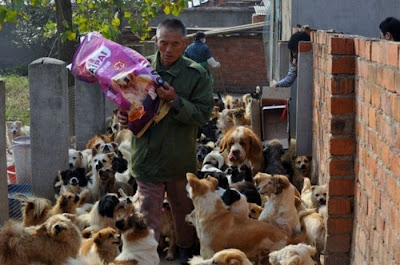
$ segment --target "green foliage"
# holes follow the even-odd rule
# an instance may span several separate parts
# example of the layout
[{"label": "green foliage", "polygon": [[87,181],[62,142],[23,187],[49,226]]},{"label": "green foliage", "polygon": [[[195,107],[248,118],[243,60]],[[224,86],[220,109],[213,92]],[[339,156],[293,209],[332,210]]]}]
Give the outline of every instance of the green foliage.
[{"label": "green foliage", "polygon": [[6,89],[6,120],[18,120],[22,121],[24,125],[29,125],[30,119],[30,110],[29,93],[28,78],[26,77],[12,74],[10,75],[1,75],[0,78],[5,81]]},{"label": "green foliage", "polygon": [[[143,39],[148,38],[150,29],[147,23],[152,19],[162,10],[166,15],[171,14],[177,16],[187,5],[187,0],[89,0],[76,0],[73,4],[73,22],[72,26],[64,21],[54,22],[54,19],[50,18],[47,23],[43,23],[41,29],[45,37],[51,37],[55,35],[57,30],[56,23],[63,23],[66,30],[60,34],[62,40],[69,40],[73,41],[78,37],[93,31],[98,31],[108,38],[114,40],[118,37],[121,32],[122,25],[129,25],[134,33],[138,34]],[[54,8],[54,2],[49,0],[13,0],[11,5],[0,5],[0,26],[6,22],[16,22],[18,18],[28,17],[27,12],[24,8],[31,7]]]}]

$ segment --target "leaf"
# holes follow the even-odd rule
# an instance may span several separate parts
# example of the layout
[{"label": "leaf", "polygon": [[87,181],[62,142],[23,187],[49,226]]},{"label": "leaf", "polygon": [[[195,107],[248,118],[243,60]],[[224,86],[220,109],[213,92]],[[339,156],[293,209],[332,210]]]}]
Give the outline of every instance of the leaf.
[{"label": "leaf", "polygon": [[124,18],[129,18],[133,15],[132,14],[131,12],[126,12],[125,10],[124,14]]},{"label": "leaf", "polygon": [[169,6],[165,6],[163,11],[165,11],[163,12],[167,15],[170,14],[170,10],[171,11]]},{"label": "leaf", "polygon": [[74,41],[76,40],[76,33],[69,30],[66,31],[67,38],[66,36],[67,40]]},{"label": "leaf", "polygon": [[64,21],[63,19],[62,24],[64,28],[69,28],[69,25],[67,21],[65,19]]},{"label": "leaf", "polygon": [[17,11],[9,10],[8,10],[6,14],[5,21],[12,22],[16,22],[17,18]]},{"label": "leaf", "polygon": [[112,20],[112,24],[114,27],[118,27],[120,24],[120,20],[117,16],[117,18],[115,18]]},{"label": "leaf", "polygon": [[90,2],[89,4],[88,2],[88,7],[89,9],[93,9],[95,6],[96,5],[92,2]]}]

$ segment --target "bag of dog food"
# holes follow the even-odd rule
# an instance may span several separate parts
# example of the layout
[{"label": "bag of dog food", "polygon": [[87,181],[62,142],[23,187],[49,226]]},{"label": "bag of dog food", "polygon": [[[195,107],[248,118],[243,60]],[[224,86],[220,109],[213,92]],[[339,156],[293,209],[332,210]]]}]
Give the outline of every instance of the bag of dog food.
[{"label": "bag of dog food", "polygon": [[151,66],[147,59],[137,52],[129,48],[104,38],[100,33],[93,32],[86,35],[75,53],[71,66],[71,71],[74,76],[80,80],[87,82],[99,82],[105,96],[114,102],[123,111],[128,112],[128,125],[135,136],[140,137],[153,121],[160,121],[168,112],[170,106],[157,97],[156,90],[158,86],[162,86],[164,82],[158,74]]}]

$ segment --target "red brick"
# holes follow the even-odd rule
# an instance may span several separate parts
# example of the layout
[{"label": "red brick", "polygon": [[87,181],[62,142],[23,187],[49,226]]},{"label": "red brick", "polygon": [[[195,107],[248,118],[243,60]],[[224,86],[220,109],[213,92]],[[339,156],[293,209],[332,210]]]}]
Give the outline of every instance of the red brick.
[{"label": "red brick", "polygon": [[350,179],[331,179],[329,183],[329,195],[332,196],[350,196],[354,195],[354,180]]},{"label": "red brick", "polygon": [[[400,94],[400,70],[397,70],[395,73],[395,92],[398,94]],[[400,56],[399,57],[400,59]]]},{"label": "red brick", "polygon": [[300,43],[299,41],[298,52],[308,52],[312,50],[312,44],[311,42],[307,42],[301,41]]},{"label": "red brick", "polygon": [[331,176],[349,176],[354,174],[354,163],[352,160],[348,161],[344,160],[331,160],[329,164],[329,172]]},{"label": "red brick", "polygon": [[383,64],[384,62],[384,56],[383,51],[384,51],[381,47],[381,42],[379,41],[374,41],[372,42],[371,51],[371,60],[378,63]]},{"label": "red brick", "polygon": [[330,250],[328,251],[331,252],[348,252],[350,249],[350,239],[351,239],[350,235],[328,235],[326,243],[326,249]]},{"label": "red brick", "polygon": [[335,115],[340,114],[353,114],[355,110],[354,106],[355,102],[353,101],[355,101],[354,97],[335,97],[335,96],[330,99],[331,114]]},{"label": "red brick", "polygon": [[342,94],[350,94],[354,93],[355,82],[354,77],[341,77],[331,76],[333,77],[328,77],[328,81],[327,85],[330,92],[335,95]]},{"label": "red brick", "polygon": [[360,51],[359,56],[364,59],[369,61],[370,59],[371,61],[371,40],[361,39],[360,40]]},{"label": "red brick", "polygon": [[370,85],[371,93],[371,103],[375,108],[380,109],[380,101],[381,93],[382,89],[374,85],[372,85],[371,87]]},{"label": "red brick", "polygon": [[351,55],[355,54],[355,48],[354,39],[349,38],[333,37],[332,37],[329,44],[328,49],[328,53],[334,55]]},{"label": "red brick", "polygon": [[396,67],[398,66],[399,47],[398,43],[391,42],[387,42],[386,45],[386,59],[385,63],[388,65],[390,65]]},{"label": "red brick", "polygon": [[377,112],[373,109],[371,108],[369,109],[368,120],[368,124],[371,129],[376,130],[376,119],[375,112]]},{"label": "red brick", "polygon": [[333,155],[353,155],[355,152],[355,143],[354,139],[350,138],[336,138],[330,140],[330,153]]},{"label": "red brick", "polygon": [[395,154],[394,154],[392,158],[391,169],[393,173],[397,176],[400,176],[400,159],[399,155]]},{"label": "red brick", "polygon": [[390,97],[390,105],[391,113],[393,118],[396,122],[400,122],[400,113],[399,109],[400,103],[400,95],[394,94],[390,94],[389,99]]},{"label": "red brick", "polygon": [[331,217],[333,218],[329,218],[327,222],[327,231],[329,231],[329,233],[336,234],[347,234],[352,233],[353,227],[353,218],[335,218]]},{"label": "red brick", "polygon": [[329,56],[328,61],[328,73],[335,74],[354,74],[355,72],[355,57],[353,56]]},{"label": "red brick", "polygon": [[349,199],[341,199],[329,198],[328,202],[328,212],[329,216],[334,215],[343,215],[350,214],[351,212],[351,200]]},{"label": "red brick", "polygon": [[383,143],[381,143],[381,151],[380,156],[382,161],[386,168],[390,166],[391,158],[391,153],[390,148],[387,144]]},{"label": "red brick", "polygon": [[395,92],[395,74],[394,70],[387,67],[383,67],[383,79],[381,85],[387,89],[392,92]]}]

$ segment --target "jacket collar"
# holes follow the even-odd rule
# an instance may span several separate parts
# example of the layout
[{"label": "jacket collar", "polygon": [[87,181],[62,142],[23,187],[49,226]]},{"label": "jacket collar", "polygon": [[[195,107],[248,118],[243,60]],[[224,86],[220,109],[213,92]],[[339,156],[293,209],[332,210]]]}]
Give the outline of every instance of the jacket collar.
[{"label": "jacket collar", "polygon": [[[175,77],[178,75],[182,68],[185,62],[182,56],[181,55],[178,59],[169,69],[164,69],[166,68],[162,66],[160,60],[160,55],[159,51],[157,51],[156,56],[155,65],[155,69],[160,72],[166,72],[170,74]],[[154,65],[153,66],[154,68]]]}]

